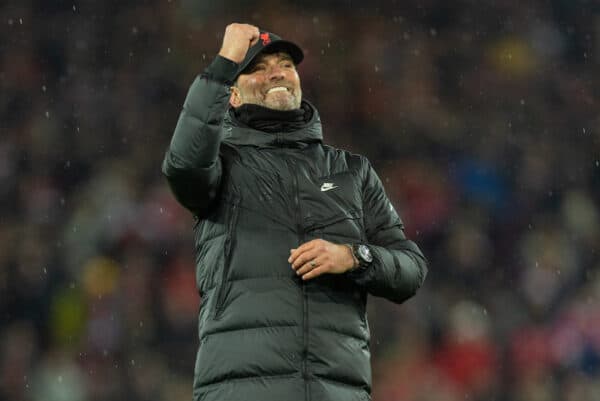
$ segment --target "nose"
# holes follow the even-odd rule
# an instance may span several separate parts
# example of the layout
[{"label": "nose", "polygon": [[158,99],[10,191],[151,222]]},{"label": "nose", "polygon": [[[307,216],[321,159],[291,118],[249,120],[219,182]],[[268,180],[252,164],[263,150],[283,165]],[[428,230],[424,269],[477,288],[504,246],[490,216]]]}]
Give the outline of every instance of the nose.
[{"label": "nose", "polygon": [[269,72],[268,79],[271,81],[275,81],[284,79],[285,76],[283,68],[277,65],[273,65],[269,70]]}]

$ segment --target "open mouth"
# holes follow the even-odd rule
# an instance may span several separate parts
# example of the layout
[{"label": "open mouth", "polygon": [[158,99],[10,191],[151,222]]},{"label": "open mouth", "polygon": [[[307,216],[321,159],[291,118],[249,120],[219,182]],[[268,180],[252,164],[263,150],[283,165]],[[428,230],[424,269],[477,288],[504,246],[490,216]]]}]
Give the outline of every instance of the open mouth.
[{"label": "open mouth", "polygon": [[274,87],[269,89],[267,92],[267,94],[276,93],[274,92],[288,91],[288,88],[280,86],[276,87]]}]

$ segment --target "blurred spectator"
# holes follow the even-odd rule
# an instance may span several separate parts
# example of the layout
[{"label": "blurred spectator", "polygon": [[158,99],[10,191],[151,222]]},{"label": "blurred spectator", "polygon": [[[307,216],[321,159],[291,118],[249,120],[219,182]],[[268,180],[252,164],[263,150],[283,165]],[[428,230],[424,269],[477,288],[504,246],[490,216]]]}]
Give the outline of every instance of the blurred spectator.
[{"label": "blurred spectator", "polygon": [[81,1],[73,2],[39,1],[0,4],[0,400],[20,401],[189,400],[196,342],[196,315],[200,300],[195,289],[190,215],[176,204],[160,174],[160,164],[190,81],[213,59],[223,26],[232,21],[247,21],[294,39],[305,47],[307,58],[301,66],[305,95],[321,111],[326,142],[364,153],[375,163],[393,203],[430,260],[431,272],[421,294],[400,308],[373,300],[369,306],[373,347],[374,401],[448,401],[463,400],[542,401],[592,401],[600,394],[600,145],[599,117],[600,5],[587,0],[514,2],[373,1],[369,5],[336,0],[296,2],[237,2],[235,7],[191,1]]}]

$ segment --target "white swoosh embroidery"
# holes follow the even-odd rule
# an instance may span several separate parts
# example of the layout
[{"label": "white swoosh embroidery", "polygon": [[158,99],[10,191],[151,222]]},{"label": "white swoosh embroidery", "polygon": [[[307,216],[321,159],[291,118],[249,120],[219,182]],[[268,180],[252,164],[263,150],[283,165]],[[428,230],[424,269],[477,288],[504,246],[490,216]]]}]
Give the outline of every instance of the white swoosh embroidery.
[{"label": "white swoosh embroidery", "polygon": [[328,191],[339,187],[337,186],[333,183],[325,182],[327,183],[323,183],[320,189],[323,192]]}]

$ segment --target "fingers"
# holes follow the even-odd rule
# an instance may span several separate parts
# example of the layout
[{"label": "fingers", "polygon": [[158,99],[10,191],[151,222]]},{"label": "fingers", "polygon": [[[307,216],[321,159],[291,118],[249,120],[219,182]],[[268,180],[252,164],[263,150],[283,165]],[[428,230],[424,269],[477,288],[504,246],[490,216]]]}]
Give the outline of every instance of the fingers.
[{"label": "fingers", "polygon": [[259,40],[260,36],[260,32],[258,28],[257,27],[253,27],[256,29],[252,32],[251,40],[250,38],[250,43],[249,47],[251,47],[255,45]]},{"label": "fingers", "polygon": [[314,259],[309,259],[306,263],[302,264],[299,268],[296,269],[296,274],[300,276],[304,276],[307,273],[311,272],[311,271],[323,266],[324,263],[318,259],[316,258],[312,258]]},{"label": "fingers", "polygon": [[315,268],[302,275],[302,280],[307,280],[312,279],[330,271],[323,265]]},{"label": "fingers", "polygon": [[297,275],[301,276],[303,280],[305,280],[316,277],[329,271],[330,267],[328,251],[328,246],[330,243],[321,239],[316,239],[305,243],[297,248],[290,251],[290,256],[288,260],[291,264]]},{"label": "fingers", "polygon": [[299,246],[298,248],[290,250],[290,256],[287,261],[291,264],[297,275],[301,276],[304,281],[318,276],[325,273],[340,274],[345,272],[353,268],[355,264],[354,257],[348,245],[332,243],[322,239],[315,239]]},{"label": "fingers", "polygon": [[290,256],[287,262],[291,263],[293,268],[296,269],[298,268],[310,260],[316,258],[318,255],[318,250],[315,246],[315,240],[303,244],[297,248],[290,251]]},{"label": "fingers", "polygon": [[232,23],[226,27],[222,45],[219,55],[239,64],[244,58],[249,48],[257,42],[260,34],[259,29],[255,26],[248,24]]}]

